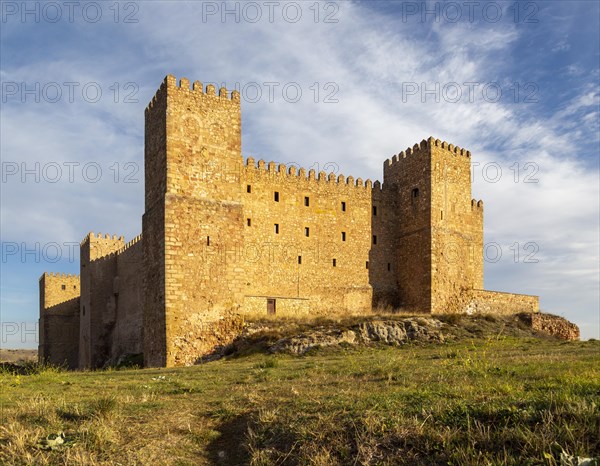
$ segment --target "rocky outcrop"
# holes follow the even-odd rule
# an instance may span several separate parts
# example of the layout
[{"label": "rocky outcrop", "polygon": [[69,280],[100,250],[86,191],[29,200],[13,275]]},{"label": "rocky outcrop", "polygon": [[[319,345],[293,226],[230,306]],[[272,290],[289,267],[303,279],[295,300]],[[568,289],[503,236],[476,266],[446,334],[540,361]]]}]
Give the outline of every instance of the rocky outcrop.
[{"label": "rocky outcrop", "polygon": [[293,337],[280,339],[267,350],[272,353],[279,353],[283,352],[300,355],[305,353],[311,349],[318,347],[324,347],[340,345],[341,343],[353,344],[357,343],[357,337],[355,332],[351,330],[342,331],[337,329],[329,330],[318,329],[314,331],[301,334]]},{"label": "rocky outcrop", "polygon": [[580,331],[577,325],[572,323],[566,319],[552,314],[535,313],[531,314],[526,314],[523,318],[530,323],[532,330],[554,336],[564,340],[579,340],[580,336]]},{"label": "rocky outcrop", "polygon": [[[547,314],[531,313],[500,315],[483,313],[474,315],[458,314],[442,314],[435,317],[427,316],[369,319],[351,319],[344,321],[330,321],[318,325],[303,321],[291,321],[247,322],[239,329],[240,322],[227,326],[226,331],[214,338],[211,343],[216,345],[211,353],[196,360],[196,363],[212,361],[225,356],[251,354],[256,352],[283,353],[302,355],[314,348],[380,344],[400,346],[412,341],[427,343],[435,343],[447,341],[462,341],[467,339],[506,336],[527,338],[545,335],[571,340],[578,340],[579,332],[577,326],[560,317]],[[239,331],[238,336],[228,343],[224,335],[230,337]]]},{"label": "rocky outcrop", "polygon": [[439,320],[431,318],[420,318],[418,319],[406,319],[398,321],[379,321],[363,322],[357,326],[357,332],[360,338],[365,342],[372,341],[377,341],[392,345],[402,343],[408,340],[427,341],[443,341],[443,337],[440,331],[442,324]]},{"label": "rocky outcrop", "polygon": [[400,345],[409,341],[440,342],[445,341],[440,330],[442,324],[439,320],[430,318],[420,318],[416,319],[407,319],[396,321],[370,321],[361,323],[346,330],[334,329],[326,330],[322,328],[293,337],[280,339],[268,349],[271,353],[283,352],[300,355],[304,354],[312,348],[336,346],[342,344],[364,344],[375,342],[391,345]]}]

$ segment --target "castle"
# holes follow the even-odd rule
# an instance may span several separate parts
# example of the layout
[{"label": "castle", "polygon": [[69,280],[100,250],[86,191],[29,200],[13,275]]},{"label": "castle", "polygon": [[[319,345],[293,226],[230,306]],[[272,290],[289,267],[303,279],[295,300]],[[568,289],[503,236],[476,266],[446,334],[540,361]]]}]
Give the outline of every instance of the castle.
[{"label": "castle", "polygon": [[142,234],[126,244],[122,237],[90,233],[80,244],[80,276],[46,273],[40,279],[40,360],[75,368],[95,368],[114,363],[126,355],[143,354],[144,366],[168,366],[192,364],[217,347],[229,343],[241,330],[244,315],[307,316],[366,313],[376,306],[390,306],[417,313],[478,312],[538,312],[538,297],[483,290],[483,202],[471,199],[471,152],[430,137],[383,162],[383,183],[321,172],[242,158],[240,93],[194,83],[168,75],[145,111],[145,212],[142,219]]}]

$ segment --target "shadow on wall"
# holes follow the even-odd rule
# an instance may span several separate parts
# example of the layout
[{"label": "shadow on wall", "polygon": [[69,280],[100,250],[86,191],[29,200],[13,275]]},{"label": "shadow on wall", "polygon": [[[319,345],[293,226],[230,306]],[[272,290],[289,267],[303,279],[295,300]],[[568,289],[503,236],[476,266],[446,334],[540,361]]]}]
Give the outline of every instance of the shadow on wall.
[{"label": "shadow on wall", "polygon": [[41,335],[39,360],[46,363],[57,366],[65,366],[70,369],[77,369],[78,363],[80,315],[80,298],[77,297],[52,306],[44,310],[40,324],[40,331]]}]

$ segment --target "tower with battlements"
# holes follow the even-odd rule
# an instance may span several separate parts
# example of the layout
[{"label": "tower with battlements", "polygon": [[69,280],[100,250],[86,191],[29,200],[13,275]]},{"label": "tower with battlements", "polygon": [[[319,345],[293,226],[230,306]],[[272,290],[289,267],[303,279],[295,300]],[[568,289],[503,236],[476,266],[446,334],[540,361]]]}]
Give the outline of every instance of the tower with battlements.
[{"label": "tower with battlements", "polygon": [[[145,210],[142,221],[142,235],[126,244],[123,237],[90,233],[81,244],[81,272],[68,296],[57,298],[55,276],[45,274],[40,281],[40,359],[86,369],[116,363],[129,355],[143,355],[145,366],[168,366],[192,364],[215,349],[232,341],[242,329],[244,318],[264,315],[309,318],[315,316],[371,313],[374,308],[398,309],[423,314],[454,312],[537,312],[538,297],[483,291],[483,203],[471,199],[470,152],[430,137],[384,162],[383,183],[242,157],[240,95],[234,92],[167,76],[145,111]],[[63,316],[69,315],[69,333],[54,332]],[[61,312],[52,309],[63,298]]]}]

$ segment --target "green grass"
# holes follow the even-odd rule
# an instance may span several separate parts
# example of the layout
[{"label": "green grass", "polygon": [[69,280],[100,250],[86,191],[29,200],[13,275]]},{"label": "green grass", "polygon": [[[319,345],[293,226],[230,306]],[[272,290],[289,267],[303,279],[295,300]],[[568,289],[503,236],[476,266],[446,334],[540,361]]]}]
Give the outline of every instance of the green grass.
[{"label": "green grass", "polygon": [[[270,465],[362,465],[560,465],[559,453],[591,457],[600,455],[600,342],[564,342],[548,339],[501,337],[436,345],[318,350],[305,357],[252,354],[186,368],[103,371],[72,373],[43,368],[28,375],[0,374],[1,391],[0,464],[164,464],[168,465],[237,464]],[[36,447],[42,438],[64,431],[68,446],[50,452]]]}]

